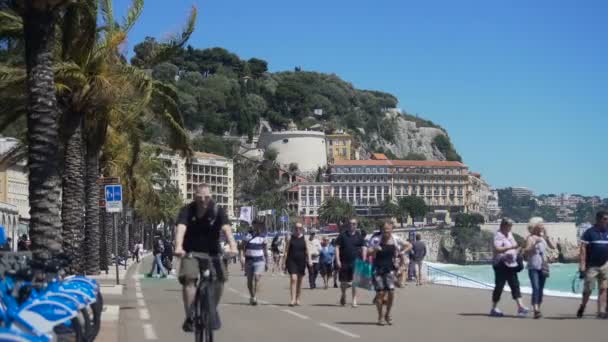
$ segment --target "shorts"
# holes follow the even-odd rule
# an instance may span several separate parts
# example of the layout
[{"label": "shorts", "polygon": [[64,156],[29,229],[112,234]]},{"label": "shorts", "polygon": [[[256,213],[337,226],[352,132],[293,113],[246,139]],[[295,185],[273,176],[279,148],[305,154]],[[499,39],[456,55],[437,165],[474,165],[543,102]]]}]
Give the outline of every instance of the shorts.
[{"label": "shorts", "polygon": [[252,275],[259,275],[264,273],[266,264],[264,261],[253,262],[251,261],[246,261],[245,266],[245,274],[249,276]]},{"label": "shorts", "polygon": [[599,289],[608,289],[608,262],[603,265],[604,266],[598,267],[592,267],[588,268],[585,275],[584,288],[584,292],[592,292],[594,289],[596,280],[599,285]]},{"label": "shorts", "polygon": [[321,263],[320,266],[320,274],[323,276],[330,276],[333,274],[334,268],[333,264],[332,263],[328,264],[325,264]]},{"label": "shorts", "polygon": [[352,263],[348,263],[342,262],[341,265],[342,266],[339,270],[339,275],[338,273],[339,280],[340,282],[345,283],[350,283],[353,281],[354,275],[354,262]]},{"label": "shorts", "polygon": [[[191,257],[183,257],[181,260],[178,279],[181,284],[183,285],[187,282],[197,281],[199,277],[200,273],[200,269],[199,260],[195,258]],[[225,267],[224,263],[217,259],[213,261],[213,265],[215,269],[217,277],[217,281],[221,283],[228,281],[228,273]],[[203,266],[203,267],[208,268],[208,264],[207,267]]]},{"label": "shorts", "polygon": [[372,281],[376,292],[394,291],[396,282],[396,276],[394,271],[389,272],[375,272]]}]

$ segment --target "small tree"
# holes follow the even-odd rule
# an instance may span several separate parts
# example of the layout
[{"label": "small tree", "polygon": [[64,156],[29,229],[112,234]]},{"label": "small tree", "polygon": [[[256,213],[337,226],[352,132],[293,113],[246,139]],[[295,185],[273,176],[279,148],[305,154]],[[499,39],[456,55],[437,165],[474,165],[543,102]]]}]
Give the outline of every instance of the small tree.
[{"label": "small tree", "polygon": [[352,204],[337,198],[330,197],[325,200],[319,209],[319,217],[323,222],[328,223],[337,223],[342,224],[344,223],[355,215],[355,210]]},{"label": "small tree", "polygon": [[398,204],[399,209],[401,217],[403,223],[403,218],[409,215],[414,219],[414,218],[426,215],[429,211],[429,208],[421,197],[413,196],[407,196],[399,199]]}]

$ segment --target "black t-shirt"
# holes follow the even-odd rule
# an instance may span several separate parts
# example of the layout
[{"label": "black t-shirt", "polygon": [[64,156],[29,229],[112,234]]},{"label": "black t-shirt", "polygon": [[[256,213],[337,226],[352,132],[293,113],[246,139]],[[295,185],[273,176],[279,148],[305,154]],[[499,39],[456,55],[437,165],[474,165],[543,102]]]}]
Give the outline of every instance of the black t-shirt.
[{"label": "black t-shirt", "polygon": [[336,242],[336,246],[340,248],[340,261],[343,263],[354,263],[355,260],[361,256],[361,250],[365,244],[364,238],[363,238],[358,231],[351,235],[350,231],[345,231],[339,235]]},{"label": "black t-shirt", "polygon": [[207,253],[211,255],[216,255],[221,254],[222,250],[220,245],[221,227],[229,223],[227,216],[224,209],[211,202],[204,213],[197,213],[196,202],[192,203],[184,207],[179,214],[177,224],[183,224],[187,227],[183,243],[183,247],[186,252],[196,252]]}]

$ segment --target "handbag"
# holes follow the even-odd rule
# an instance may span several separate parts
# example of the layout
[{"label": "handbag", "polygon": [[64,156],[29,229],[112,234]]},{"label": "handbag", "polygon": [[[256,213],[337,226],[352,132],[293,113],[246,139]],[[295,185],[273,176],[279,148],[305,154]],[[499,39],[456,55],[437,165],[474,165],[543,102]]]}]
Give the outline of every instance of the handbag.
[{"label": "handbag", "polygon": [[516,258],[517,266],[514,268],[515,272],[521,272],[524,268],[523,254],[519,253]]},{"label": "handbag", "polygon": [[369,290],[373,290],[373,285],[372,278],[373,276],[372,265],[369,263],[358,258],[355,262],[354,274],[353,279],[353,287],[361,288]]},{"label": "handbag", "polygon": [[550,266],[545,257],[544,258],[544,253],[540,253],[542,259],[541,270],[542,273],[545,278],[549,278],[550,274]]}]

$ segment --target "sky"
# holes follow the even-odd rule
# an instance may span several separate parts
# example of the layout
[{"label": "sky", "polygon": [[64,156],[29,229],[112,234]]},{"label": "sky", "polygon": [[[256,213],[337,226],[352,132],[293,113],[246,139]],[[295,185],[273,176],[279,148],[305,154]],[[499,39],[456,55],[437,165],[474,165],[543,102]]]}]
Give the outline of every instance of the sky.
[{"label": "sky", "polygon": [[[362,1],[358,0],[254,0],[147,0],[143,14],[129,37],[130,49],[147,36],[162,38],[180,29],[192,5],[196,5],[199,11],[196,30],[188,44],[198,48],[221,46],[246,59],[255,57],[267,60],[271,71],[292,70],[296,65],[305,70],[334,73],[359,88],[386,91],[398,97],[400,109],[437,122],[447,130],[457,150],[471,170],[479,172],[494,187],[525,186],[539,193],[575,193],[608,197],[608,20],[608,1],[598,0],[563,1],[559,0],[429,0],[425,1],[391,0]],[[115,1],[116,13],[124,13],[128,0]]]}]

